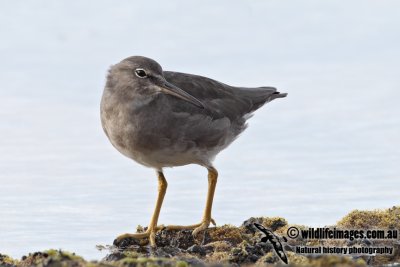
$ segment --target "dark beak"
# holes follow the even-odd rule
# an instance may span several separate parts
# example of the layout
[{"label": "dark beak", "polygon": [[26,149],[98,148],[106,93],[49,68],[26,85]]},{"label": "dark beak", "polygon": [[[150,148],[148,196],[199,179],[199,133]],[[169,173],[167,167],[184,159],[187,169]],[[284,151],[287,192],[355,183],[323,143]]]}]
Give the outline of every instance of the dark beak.
[{"label": "dark beak", "polygon": [[189,102],[198,107],[204,109],[204,104],[196,98],[186,92],[178,87],[170,83],[164,79],[163,78],[159,78],[159,86],[160,90],[164,93],[169,94]]}]

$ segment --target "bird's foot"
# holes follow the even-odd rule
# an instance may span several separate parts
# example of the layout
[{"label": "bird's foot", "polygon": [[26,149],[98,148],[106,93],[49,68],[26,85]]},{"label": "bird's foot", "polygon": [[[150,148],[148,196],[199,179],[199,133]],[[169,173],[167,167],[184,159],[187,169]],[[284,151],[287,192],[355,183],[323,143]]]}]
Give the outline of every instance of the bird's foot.
[{"label": "bird's foot", "polygon": [[167,230],[191,230],[193,229],[192,235],[195,236],[201,231],[207,229],[211,222],[215,227],[216,225],[216,224],[215,220],[211,218],[210,220],[205,219],[200,223],[192,225],[181,226],[179,225],[169,225],[164,228]]},{"label": "bird's foot", "polygon": [[124,245],[125,240],[130,239],[134,239],[141,240],[147,238],[148,238],[151,246],[154,247],[156,246],[155,237],[156,233],[166,228],[164,225],[159,225],[153,228],[149,227],[145,232],[141,233],[133,233],[135,234],[126,233],[118,236],[113,242],[115,246],[119,247]]}]

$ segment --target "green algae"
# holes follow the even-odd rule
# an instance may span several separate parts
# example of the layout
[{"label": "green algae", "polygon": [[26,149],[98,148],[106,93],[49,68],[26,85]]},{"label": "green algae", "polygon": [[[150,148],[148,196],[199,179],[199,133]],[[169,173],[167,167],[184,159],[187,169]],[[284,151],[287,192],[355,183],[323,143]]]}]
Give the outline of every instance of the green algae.
[{"label": "green algae", "polygon": [[19,261],[12,258],[6,255],[0,254],[0,266],[5,266],[3,267],[11,266],[15,266],[17,265]]},{"label": "green algae", "polygon": [[352,211],[338,222],[337,225],[346,228],[371,229],[377,228],[384,229],[400,229],[400,206],[395,206],[389,209],[381,210],[363,211],[357,210]]}]

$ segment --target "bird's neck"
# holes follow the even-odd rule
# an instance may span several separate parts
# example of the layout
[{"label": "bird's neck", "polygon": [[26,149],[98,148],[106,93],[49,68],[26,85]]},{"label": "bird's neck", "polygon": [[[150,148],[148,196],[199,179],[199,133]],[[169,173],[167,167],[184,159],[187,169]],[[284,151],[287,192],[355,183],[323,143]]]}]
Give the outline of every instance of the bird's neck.
[{"label": "bird's neck", "polygon": [[145,96],[138,94],[139,95],[135,95],[131,100],[131,102],[132,108],[137,110],[149,105],[149,103],[153,101],[154,97],[155,96],[151,96],[147,95]]}]

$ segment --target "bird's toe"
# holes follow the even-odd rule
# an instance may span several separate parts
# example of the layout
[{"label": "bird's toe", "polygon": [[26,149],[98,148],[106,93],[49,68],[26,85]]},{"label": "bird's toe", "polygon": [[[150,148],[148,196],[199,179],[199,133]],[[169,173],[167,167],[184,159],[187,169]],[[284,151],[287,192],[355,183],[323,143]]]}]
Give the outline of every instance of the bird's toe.
[{"label": "bird's toe", "polygon": [[203,221],[200,225],[193,230],[192,235],[195,237],[202,231],[207,229],[209,227],[210,223],[210,221]]},{"label": "bird's toe", "polygon": [[138,245],[139,240],[137,239],[135,239],[125,235],[120,235],[122,236],[118,236],[113,242],[113,245],[119,248],[124,248],[128,247],[132,245]]},{"label": "bird's toe", "polygon": [[127,234],[129,233],[125,234],[119,236],[114,240],[113,245],[119,248],[125,248],[133,245],[137,245],[142,246],[146,245],[150,242],[151,247],[152,246],[156,246],[155,240],[155,236],[158,229],[150,229],[143,233]]},{"label": "bird's toe", "polygon": [[163,224],[159,225],[156,226],[156,231],[161,231],[167,229],[167,228],[168,227]]}]

